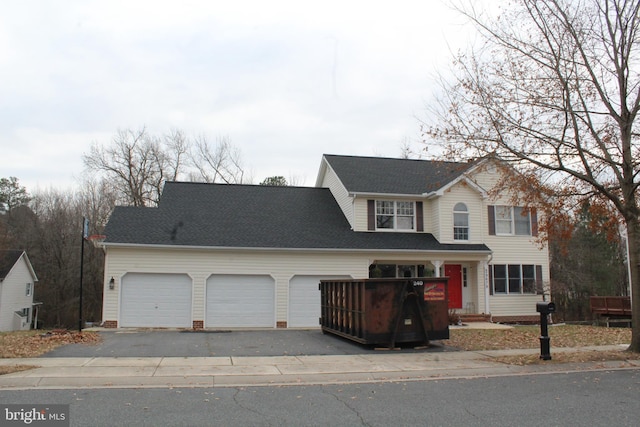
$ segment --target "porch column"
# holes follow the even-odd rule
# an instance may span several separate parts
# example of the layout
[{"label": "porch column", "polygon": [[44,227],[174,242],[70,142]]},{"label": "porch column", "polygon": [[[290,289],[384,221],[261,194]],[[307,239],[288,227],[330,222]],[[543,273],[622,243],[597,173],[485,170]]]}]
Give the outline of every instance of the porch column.
[{"label": "porch column", "polygon": [[435,277],[442,277],[441,271],[441,267],[444,263],[444,261],[440,260],[433,260],[431,261],[430,261],[433,266],[434,264],[435,269],[434,274]]},{"label": "porch column", "polygon": [[483,272],[484,305],[485,305],[484,313],[489,314],[491,313],[489,301],[490,292],[489,287],[490,286],[489,281],[489,270],[488,261],[480,261],[480,267],[482,268]]}]

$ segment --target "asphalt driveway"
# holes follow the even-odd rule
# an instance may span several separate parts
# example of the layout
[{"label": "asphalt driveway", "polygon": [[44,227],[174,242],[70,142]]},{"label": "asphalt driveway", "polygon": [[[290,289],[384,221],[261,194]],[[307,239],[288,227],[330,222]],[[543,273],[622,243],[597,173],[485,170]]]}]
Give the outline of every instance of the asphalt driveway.
[{"label": "asphalt driveway", "polygon": [[[159,330],[132,330],[100,331],[103,341],[97,345],[71,344],[53,350],[41,357],[156,357],[273,356],[324,355],[347,355],[380,352],[372,346],[365,346],[331,334],[324,334],[319,330],[305,330],[277,330],[193,331]],[[434,342],[427,348],[416,349],[409,347],[398,351],[405,352],[429,352],[453,350],[448,349],[439,342]]]}]

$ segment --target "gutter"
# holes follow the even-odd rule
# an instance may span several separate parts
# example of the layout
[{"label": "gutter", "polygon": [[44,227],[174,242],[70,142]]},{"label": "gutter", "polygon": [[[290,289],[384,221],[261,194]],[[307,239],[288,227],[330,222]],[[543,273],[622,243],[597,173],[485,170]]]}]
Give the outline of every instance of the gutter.
[{"label": "gutter", "polygon": [[276,251],[285,252],[301,251],[314,252],[343,252],[366,253],[382,253],[391,252],[404,253],[425,254],[448,253],[479,255],[485,255],[493,253],[489,250],[445,250],[397,249],[390,248],[372,249],[344,248],[286,248],[264,247],[230,247],[208,246],[174,245],[152,244],[114,243],[102,243],[103,248],[111,247],[118,248],[138,248],[161,249],[184,250],[200,250],[225,251],[278,252]]}]

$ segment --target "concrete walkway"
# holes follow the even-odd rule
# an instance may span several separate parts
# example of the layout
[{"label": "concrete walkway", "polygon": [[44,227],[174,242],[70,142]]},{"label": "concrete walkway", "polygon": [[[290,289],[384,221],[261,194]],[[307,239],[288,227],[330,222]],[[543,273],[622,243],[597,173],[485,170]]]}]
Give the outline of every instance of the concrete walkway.
[{"label": "concrete walkway", "polygon": [[[0,389],[120,388],[209,387],[329,384],[367,382],[427,380],[453,378],[467,378],[534,373],[557,373],[588,369],[640,369],[640,361],[624,361],[570,364],[557,363],[550,361],[535,365],[523,366],[508,365],[495,361],[496,357],[508,355],[539,354],[538,349],[468,352],[444,352],[411,354],[386,351],[374,354],[314,356],[228,357],[66,357],[21,359],[0,359],[1,366],[30,365],[36,368],[0,376]],[[602,346],[604,347],[564,348],[552,349],[551,353],[603,350],[622,350],[627,346]]]}]

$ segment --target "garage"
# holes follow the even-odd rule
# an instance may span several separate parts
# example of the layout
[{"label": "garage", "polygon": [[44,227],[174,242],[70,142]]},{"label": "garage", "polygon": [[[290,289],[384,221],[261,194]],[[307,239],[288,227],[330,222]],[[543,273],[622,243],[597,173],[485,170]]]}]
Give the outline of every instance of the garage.
[{"label": "garage", "polygon": [[320,307],[321,303],[319,287],[318,287],[320,280],[341,279],[341,278],[348,279],[348,276],[315,276],[299,275],[293,277],[289,283],[289,308],[288,327],[319,327],[319,319],[321,312]]},{"label": "garage", "polygon": [[121,279],[121,298],[122,304],[121,308],[120,323],[121,327],[191,327],[192,285],[192,280],[188,275],[182,274],[126,273]]},{"label": "garage", "polygon": [[205,326],[209,328],[230,327],[275,327],[275,283],[272,277],[267,275],[213,275],[208,278],[206,288],[206,313]]}]

